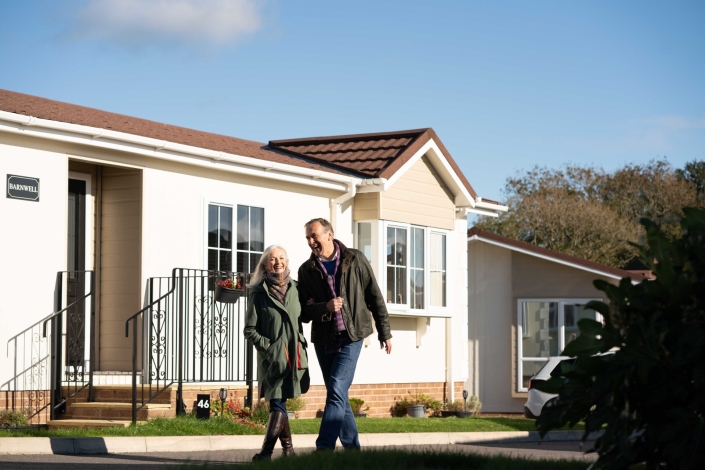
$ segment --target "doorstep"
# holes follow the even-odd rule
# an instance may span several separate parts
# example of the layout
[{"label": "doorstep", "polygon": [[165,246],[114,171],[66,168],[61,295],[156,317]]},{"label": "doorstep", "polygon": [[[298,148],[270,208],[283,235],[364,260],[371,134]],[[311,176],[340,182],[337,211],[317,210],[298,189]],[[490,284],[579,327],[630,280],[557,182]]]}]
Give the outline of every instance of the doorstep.
[{"label": "doorstep", "polygon": [[[24,437],[0,437],[0,454],[66,454],[73,455],[121,453],[172,452],[219,451],[236,449],[249,450],[257,450],[261,448],[263,435],[217,435],[212,436],[157,436],[135,437],[78,437],[74,438]],[[410,446],[464,444],[526,442],[542,442],[540,437],[536,431],[520,432],[396,433],[359,434],[361,447]],[[543,441],[580,441],[583,431],[550,431]],[[317,435],[311,434],[294,434],[293,439],[295,447],[314,448]],[[594,434],[591,439],[599,436]]]}]

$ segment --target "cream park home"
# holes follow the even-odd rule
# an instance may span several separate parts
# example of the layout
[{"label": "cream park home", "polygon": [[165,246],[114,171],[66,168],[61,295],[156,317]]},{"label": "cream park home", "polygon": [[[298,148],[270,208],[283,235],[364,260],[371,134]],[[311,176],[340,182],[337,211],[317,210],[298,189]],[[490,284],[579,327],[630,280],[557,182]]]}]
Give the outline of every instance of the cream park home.
[{"label": "cream park home", "polygon": [[[433,129],[271,141],[266,144],[163,124],[8,91],[0,91],[0,163],[7,193],[0,201],[3,224],[1,289],[2,295],[0,342],[9,353],[0,357],[1,406],[27,411],[36,420],[52,420],[60,425],[83,418],[125,421],[192,409],[199,393],[224,392],[245,399],[252,393],[251,350],[241,336],[246,297],[230,304],[214,300],[214,279],[229,272],[248,274],[267,245],[278,244],[287,248],[293,272],[309,255],[302,225],[316,216],[331,219],[338,240],[365,253],[387,298],[394,344],[393,354],[385,356],[374,336],[366,339],[351,394],[365,400],[371,416],[388,416],[395,397],[422,392],[447,400],[459,399],[468,375],[467,342],[467,213],[495,215],[507,208],[478,197]],[[311,347],[311,384],[302,416],[313,416],[322,410],[325,388]]]}]

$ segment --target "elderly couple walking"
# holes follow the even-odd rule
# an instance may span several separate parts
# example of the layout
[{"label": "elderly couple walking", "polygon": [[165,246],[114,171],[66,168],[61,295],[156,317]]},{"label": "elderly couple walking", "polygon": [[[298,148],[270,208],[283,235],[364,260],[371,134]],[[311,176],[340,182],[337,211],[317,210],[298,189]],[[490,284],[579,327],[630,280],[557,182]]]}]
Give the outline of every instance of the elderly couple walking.
[{"label": "elderly couple walking", "polygon": [[306,239],[312,253],[309,259],[298,269],[298,283],[291,279],[286,251],[281,246],[270,246],[264,252],[249,283],[248,307],[244,332],[245,338],[252,342],[258,353],[259,395],[269,401],[270,413],[263,445],[252,460],[269,459],[279,438],[285,456],[295,455],[286,410],[286,399],[297,397],[308,390],[308,366],[302,322],[312,322],[311,337],[322,373],[327,392],[325,407],[316,444],[317,450],[333,450],[339,437],[344,449],[360,449],[358,431],[348,399],[348,390],[351,385],[364,338],[373,333],[372,320],[374,319],[381,347],[389,354],[392,350],[391,335],[385,303],[367,258],[357,250],[348,248],[335,238],[331,224],[326,219],[314,219],[305,224]]}]

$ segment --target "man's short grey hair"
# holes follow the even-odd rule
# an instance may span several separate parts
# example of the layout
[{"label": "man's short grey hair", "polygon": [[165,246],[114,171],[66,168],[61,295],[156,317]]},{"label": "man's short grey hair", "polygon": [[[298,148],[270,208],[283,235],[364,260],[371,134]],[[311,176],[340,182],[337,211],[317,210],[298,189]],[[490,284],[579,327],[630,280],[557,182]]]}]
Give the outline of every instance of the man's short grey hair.
[{"label": "man's short grey hair", "polygon": [[314,225],[312,224],[319,223],[326,231],[330,231],[334,236],[334,230],[331,224],[327,219],[323,218],[316,218],[311,220],[305,224],[305,228],[308,229]]}]

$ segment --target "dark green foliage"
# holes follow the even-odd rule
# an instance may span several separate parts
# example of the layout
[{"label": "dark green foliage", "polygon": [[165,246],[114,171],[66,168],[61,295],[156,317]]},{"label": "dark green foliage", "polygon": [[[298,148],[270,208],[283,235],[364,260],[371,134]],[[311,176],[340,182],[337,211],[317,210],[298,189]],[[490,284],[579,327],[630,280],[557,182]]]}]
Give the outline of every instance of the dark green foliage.
[{"label": "dark green foliage", "polygon": [[[558,399],[544,410],[537,424],[542,435],[552,429],[585,419],[585,436],[604,427],[604,435],[594,444],[600,456],[594,468],[619,469],[644,461],[649,469],[666,463],[667,468],[702,469],[705,462],[705,209],[686,208],[680,223],[684,234],[678,239],[670,241],[652,221],[645,219],[641,221],[646,231],[647,247],[640,247],[642,261],[656,274],[656,280],[634,285],[626,278],[616,287],[603,281],[594,281],[595,286],[606,293],[610,303],[592,302],[587,306],[603,314],[605,324],[585,319],[578,323],[582,335],[567,346],[563,354],[578,358],[574,366],[565,368],[562,374],[536,387],[544,391],[559,394]],[[610,354],[593,356],[612,350]]]},{"label": "dark green foliage", "polygon": [[7,410],[2,410],[0,413],[0,427],[16,427],[25,426],[28,424],[26,416],[23,412],[19,411]]}]

